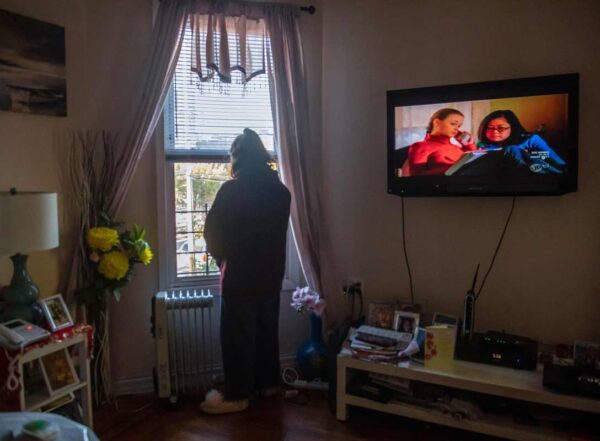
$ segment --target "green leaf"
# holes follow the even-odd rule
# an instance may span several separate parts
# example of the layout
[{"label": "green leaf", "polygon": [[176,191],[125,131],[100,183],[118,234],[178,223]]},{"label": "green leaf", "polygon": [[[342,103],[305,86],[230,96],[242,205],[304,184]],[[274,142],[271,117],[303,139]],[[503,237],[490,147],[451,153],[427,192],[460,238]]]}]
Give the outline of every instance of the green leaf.
[{"label": "green leaf", "polygon": [[112,293],[115,300],[118,302],[120,301],[121,293],[119,289],[113,289]]},{"label": "green leaf", "polygon": [[124,238],[122,241],[123,246],[127,249],[135,248],[136,244],[137,243],[133,242],[130,238]]},{"label": "green leaf", "polygon": [[98,215],[98,225],[100,226],[111,227],[113,222],[109,215],[105,212],[101,211]]},{"label": "green leaf", "polygon": [[141,228],[139,225],[135,224],[133,226],[131,238],[134,242],[136,242],[144,240],[145,234],[145,229]]}]

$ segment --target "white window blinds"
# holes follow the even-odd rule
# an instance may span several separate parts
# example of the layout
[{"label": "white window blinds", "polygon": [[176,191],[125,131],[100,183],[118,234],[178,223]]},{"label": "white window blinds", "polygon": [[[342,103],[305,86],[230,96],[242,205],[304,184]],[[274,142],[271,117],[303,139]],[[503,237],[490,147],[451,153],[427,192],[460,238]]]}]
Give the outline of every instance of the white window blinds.
[{"label": "white window blinds", "polygon": [[[166,105],[166,146],[167,152],[199,151],[219,153],[227,152],[233,140],[247,127],[251,128],[259,134],[268,150],[274,151],[274,135],[268,76],[264,74],[259,75],[246,84],[242,84],[240,72],[234,71],[232,83],[224,84],[216,76],[213,82],[200,82],[196,73],[191,71],[192,49],[192,34],[188,24],[185,34],[181,52],[174,77],[171,92]],[[261,50],[264,43],[262,35],[253,36],[249,34],[247,44]]]}]

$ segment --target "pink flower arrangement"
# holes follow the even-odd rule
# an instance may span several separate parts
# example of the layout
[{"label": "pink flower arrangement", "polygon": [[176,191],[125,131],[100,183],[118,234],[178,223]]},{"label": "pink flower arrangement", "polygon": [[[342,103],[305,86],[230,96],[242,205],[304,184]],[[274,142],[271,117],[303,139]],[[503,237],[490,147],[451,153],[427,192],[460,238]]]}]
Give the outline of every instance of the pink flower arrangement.
[{"label": "pink flower arrangement", "polygon": [[296,288],[292,296],[291,306],[297,311],[302,313],[311,312],[320,317],[326,308],[326,301],[320,298],[319,294],[312,290],[307,286],[303,288]]}]

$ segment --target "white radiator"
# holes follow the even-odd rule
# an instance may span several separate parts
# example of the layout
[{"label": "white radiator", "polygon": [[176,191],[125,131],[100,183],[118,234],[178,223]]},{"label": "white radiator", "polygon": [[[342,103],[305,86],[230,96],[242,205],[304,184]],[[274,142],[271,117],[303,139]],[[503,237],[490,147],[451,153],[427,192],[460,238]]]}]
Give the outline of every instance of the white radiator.
[{"label": "white radiator", "polygon": [[213,363],[212,312],[214,300],[209,289],[205,294],[204,290],[178,290],[169,292],[163,291],[157,293],[153,299],[153,308],[152,331],[155,339],[156,357],[155,382],[159,397],[169,397],[172,402],[176,402],[178,395],[202,394],[212,387]]}]

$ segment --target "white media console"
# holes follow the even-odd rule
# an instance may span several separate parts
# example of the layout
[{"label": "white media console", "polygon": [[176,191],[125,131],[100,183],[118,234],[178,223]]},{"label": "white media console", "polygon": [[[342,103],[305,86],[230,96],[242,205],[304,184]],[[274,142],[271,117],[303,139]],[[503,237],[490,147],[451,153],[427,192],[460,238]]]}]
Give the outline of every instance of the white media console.
[{"label": "white media console", "polygon": [[451,371],[440,371],[428,369],[421,365],[413,363],[407,367],[399,367],[388,364],[375,363],[353,358],[349,355],[342,353],[337,358],[337,419],[347,420],[349,406],[356,406],[394,414],[423,421],[515,440],[531,441],[538,440],[564,440],[569,439],[565,433],[540,426],[535,427],[516,424],[511,417],[488,415],[476,420],[464,419],[460,420],[436,410],[401,402],[382,403],[347,393],[347,384],[354,371],[372,372],[445,387],[513,399],[577,411],[600,414],[600,400],[560,394],[545,389],[542,385],[542,372],[526,371],[456,360]]}]

